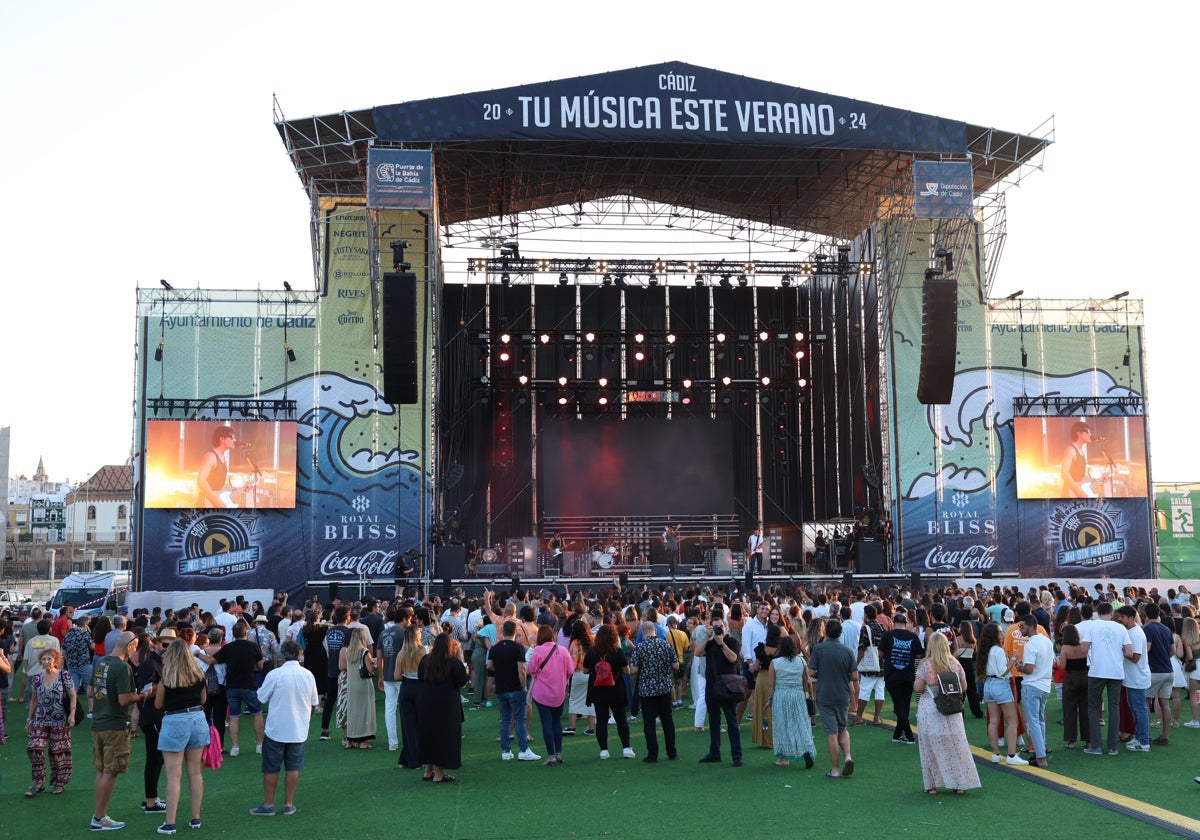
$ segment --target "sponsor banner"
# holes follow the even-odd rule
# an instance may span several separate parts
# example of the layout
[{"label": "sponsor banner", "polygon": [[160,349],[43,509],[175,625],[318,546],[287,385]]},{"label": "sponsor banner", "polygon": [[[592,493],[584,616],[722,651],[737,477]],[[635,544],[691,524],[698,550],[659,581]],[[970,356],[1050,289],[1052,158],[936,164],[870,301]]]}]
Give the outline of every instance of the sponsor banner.
[{"label": "sponsor banner", "polygon": [[966,152],[966,123],[959,122],[675,62],[607,73],[374,108],[374,123],[380,139],[389,142],[431,142],[492,139],[691,142],[883,150],[953,154]]},{"label": "sponsor banner", "polygon": [[[1115,320],[1111,313],[1084,307],[1041,308],[1035,301],[1006,321],[1006,309],[991,310],[980,304],[972,245],[959,258],[959,311],[957,321],[957,362],[951,403],[926,407],[915,400],[920,364],[922,317],[921,275],[926,263],[905,263],[905,277],[887,279],[899,285],[887,349],[891,400],[891,476],[896,501],[893,516],[897,562],[904,572],[971,575],[987,571],[1019,574],[1024,577],[1148,576],[1152,563],[1149,498],[1017,499],[1014,398],[1046,394],[1065,398],[1141,398],[1141,342],[1133,339],[1131,366],[1122,365],[1127,343],[1124,312]],[[893,228],[882,235],[903,236],[909,251],[927,252],[935,223],[887,222]],[[1128,405],[1106,405],[1104,413],[1122,415],[1141,400],[1130,399]],[[1129,461],[1116,469],[1137,471],[1146,465]]]},{"label": "sponsor banner", "polygon": [[427,210],[433,207],[433,151],[369,148],[368,154],[367,201],[370,208]]},{"label": "sponsor banner", "polygon": [[915,161],[913,165],[914,193],[913,206],[914,216],[919,219],[968,219],[972,218],[973,198],[973,178],[971,164],[966,161],[959,162]]},{"label": "sponsor banner", "polygon": [[[146,423],[145,399],[163,392],[193,394],[193,400],[295,400],[295,508],[270,510],[246,505],[221,509],[141,510],[141,589],[172,591],[219,587],[233,593],[254,587],[299,593],[308,581],[388,580],[422,574],[431,496],[425,441],[429,441],[429,370],[419,378],[420,403],[397,408],[382,399],[382,349],[376,344],[367,209],[330,204],[318,227],[323,263],[321,294],[290,296],[285,317],[282,301],[263,302],[255,292],[212,293],[196,300],[169,300],[161,384],[158,380],[159,364],[148,366],[140,384],[140,420]],[[420,215],[406,211],[374,211],[379,230],[420,227]],[[151,343],[158,339],[162,307],[143,296],[144,334]],[[229,482],[235,483],[246,469],[241,458],[229,457]],[[282,333],[284,319],[296,361],[285,362]],[[428,326],[423,315],[418,316],[426,361],[430,358]],[[424,274],[423,252],[408,255],[420,277]],[[426,313],[424,283],[418,286],[418,313]],[[195,480],[194,468],[180,464],[181,480]],[[201,412],[195,419],[224,420]]]}]

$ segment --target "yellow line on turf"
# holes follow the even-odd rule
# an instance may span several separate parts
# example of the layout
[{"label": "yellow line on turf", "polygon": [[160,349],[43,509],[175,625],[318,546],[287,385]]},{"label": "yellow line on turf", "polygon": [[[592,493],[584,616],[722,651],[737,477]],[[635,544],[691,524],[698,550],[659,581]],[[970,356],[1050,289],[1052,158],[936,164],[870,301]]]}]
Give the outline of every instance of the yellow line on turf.
[{"label": "yellow line on turf", "polygon": [[[1031,766],[1004,766],[1009,770],[1028,774],[1080,793],[1085,794],[1158,820],[1185,828],[1200,835],[1200,821],[1150,804],[1049,770]],[[970,750],[975,756],[990,761],[991,752],[971,745]]]}]

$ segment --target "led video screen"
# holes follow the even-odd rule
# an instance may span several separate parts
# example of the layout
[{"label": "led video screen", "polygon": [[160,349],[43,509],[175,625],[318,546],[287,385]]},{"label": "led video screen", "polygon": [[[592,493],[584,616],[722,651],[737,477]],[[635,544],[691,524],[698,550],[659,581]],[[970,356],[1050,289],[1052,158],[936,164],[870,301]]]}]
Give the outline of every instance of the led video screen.
[{"label": "led video screen", "polygon": [[1055,417],[1014,417],[1017,494],[1020,499],[1098,498],[1124,498],[1147,497],[1149,492],[1144,418],[1139,416],[1059,416]]},{"label": "led video screen", "polygon": [[294,508],[296,504],[296,423],[292,421],[194,421],[152,420],[147,423],[144,504],[146,508]]}]

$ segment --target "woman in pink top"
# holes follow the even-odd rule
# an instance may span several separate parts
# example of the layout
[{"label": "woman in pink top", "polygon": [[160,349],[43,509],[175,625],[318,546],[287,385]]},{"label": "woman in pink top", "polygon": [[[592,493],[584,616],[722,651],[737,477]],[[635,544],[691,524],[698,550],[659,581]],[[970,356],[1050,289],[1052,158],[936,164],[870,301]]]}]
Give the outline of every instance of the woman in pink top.
[{"label": "woman in pink top", "polygon": [[563,764],[561,715],[569,680],[575,669],[574,659],[568,651],[556,643],[554,629],[546,625],[540,625],[537,634],[537,644],[529,658],[528,673],[535,678],[531,696],[537,708],[543,729],[543,737],[550,757],[543,763],[548,766]]}]

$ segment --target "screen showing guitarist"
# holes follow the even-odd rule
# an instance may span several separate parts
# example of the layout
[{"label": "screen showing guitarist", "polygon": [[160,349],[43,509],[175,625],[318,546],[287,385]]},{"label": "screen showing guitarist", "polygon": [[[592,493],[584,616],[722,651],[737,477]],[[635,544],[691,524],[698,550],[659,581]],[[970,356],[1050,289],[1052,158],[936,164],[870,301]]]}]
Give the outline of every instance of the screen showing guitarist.
[{"label": "screen showing guitarist", "polygon": [[213,447],[202,457],[197,478],[198,491],[196,505],[202,508],[225,508],[231,506],[220,496],[225,487],[229,469],[228,454],[236,444],[236,438],[233,429],[227,426],[220,426],[214,430],[212,437]]},{"label": "screen showing guitarist", "polygon": [[1088,473],[1088,461],[1087,446],[1091,441],[1093,435],[1090,427],[1086,422],[1080,421],[1071,425],[1071,443],[1065,448],[1061,469],[1064,495],[1071,498],[1079,498],[1096,497],[1096,493],[1090,491],[1083,485]]}]

